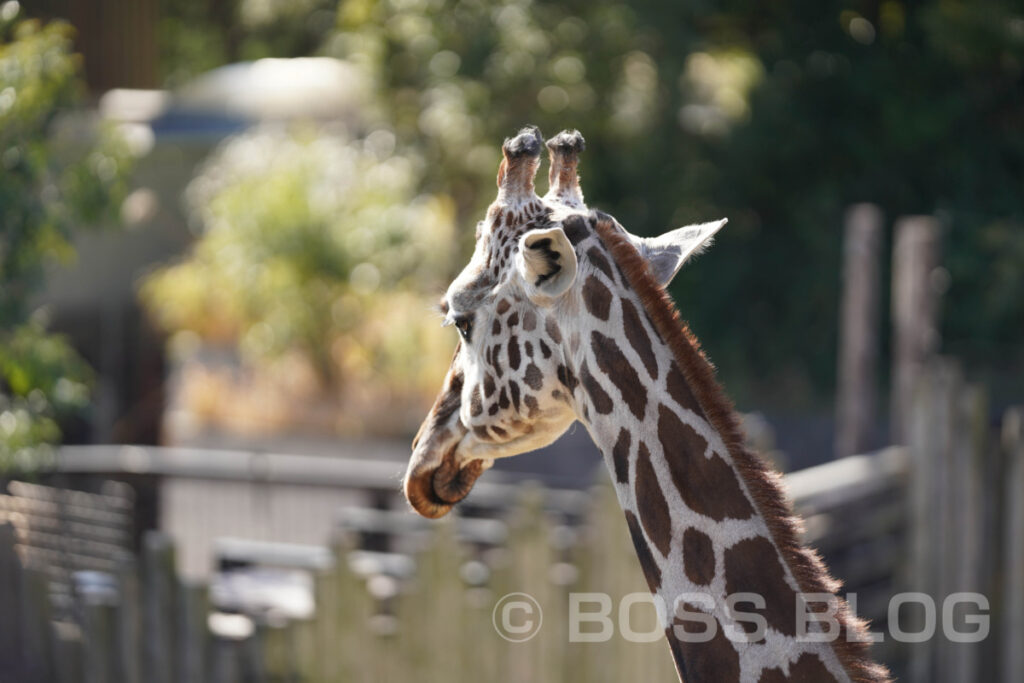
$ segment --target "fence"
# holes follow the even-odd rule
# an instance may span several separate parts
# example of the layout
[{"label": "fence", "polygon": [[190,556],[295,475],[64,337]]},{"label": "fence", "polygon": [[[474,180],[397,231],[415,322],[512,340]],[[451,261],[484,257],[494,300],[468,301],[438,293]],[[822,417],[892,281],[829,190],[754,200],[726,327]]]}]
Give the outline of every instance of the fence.
[{"label": "fence", "polygon": [[[939,629],[945,617],[942,609],[945,598],[959,592],[979,593],[988,599],[990,633],[978,643],[956,643],[935,637],[908,648],[908,681],[919,682],[1003,681],[1009,683],[1024,680],[1024,452],[1024,412],[1019,408],[1008,409],[1000,422],[1001,432],[991,429],[986,394],[980,387],[966,383],[956,361],[934,358],[923,373],[909,411],[908,433],[911,474],[907,496],[910,539],[903,586],[933,596]],[[966,613],[954,610],[951,621],[965,632],[973,629]],[[918,612],[913,629],[924,628],[925,614]]]},{"label": "fence", "polygon": [[[541,488],[519,487],[519,499],[504,520],[462,518],[439,523],[422,522],[408,514],[366,509],[343,512],[332,549],[308,564],[317,608],[309,619],[289,619],[279,613],[229,613],[218,610],[208,587],[181,580],[175,573],[174,545],[164,533],[147,533],[139,559],[122,558],[115,573],[75,575],[76,610],[70,619],[54,619],[45,588],[46,577],[36,568],[21,565],[12,526],[0,526],[0,604],[18,606],[0,616],[3,627],[24,637],[5,639],[0,659],[9,667],[0,680],[116,682],[329,681],[481,680],[522,681],[614,681],[637,678],[673,681],[674,669],[663,642],[633,643],[616,634],[608,642],[569,643],[567,612],[570,592],[609,593],[617,610],[624,595],[646,591],[620,510],[608,485],[595,488],[580,511],[578,497],[546,496]],[[857,456],[792,475],[788,486],[808,517],[808,533],[861,595],[861,605],[876,612],[894,563],[889,551],[901,532],[897,488],[902,485],[907,457],[895,448],[874,456]],[[511,592],[525,592],[537,599],[543,614],[542,633],[526,643],[503,640],[491,620],[496,600]],[[225,553],[235,564],[247,559],[265,565],[297,565],[271,544],[226,543]],[[357,548],[362,534],[405,535],[398,547],[420,547],[412,562],[395,553],[367,552]],[[638,606],[630,611],[632,629],[661,636],[652,611]],[[886,561],[865,563],[857,548],[872,556]],[[876,515],[858,514],[869,502]],[[508,492],[493,491],[492,498],[507,499]]]},{"label": "fence", "polygon": [[[427,523],[405,512],[355,507],[340,510],[331,547],[310,548],[221,538],[216,547],[226,569],[248,565],[283,570],[311,588],[313,610],[272,608],[225,598],[224,571],[210,585],[181,578],[169,535],[148,531],[137,556],[111,552],[107,565],[73,569],[71,610],[54,609],[47,566],[32,562],[31,526],[0,525],[0,683],[48,681],[195,683],[446,680],[561,681],[675,680],[665,644],[629,642],[619,630],[606,642],[569,642],[569,593],[607,592],[616,611],[624,595],[646,591],[618,505],[607,484],[584,494],[482,482],[480,506],[493,514]],[[908,446],[845,458],[787,475],[786,487],[806,522],[806,540],[820,549],[832,571],[856,597],[856,608],[884,637],[874,652],[907,681],[1024,681],[1024,498],[1024,410],[1010,409],[1001,421],[1001,436],[991,430],[983,391],[965,383],[955,363],[938,359],[922,370],[924,378],[908,412]],[[945,596],[967,590],[987,596],[990,633],[977,643],[954,643],[941,631]],[[508,642],[496,630],[491,614],[500,597],[516,591],[533,595],[543,612],[542,632],[526,643]],[[926,629],[917,612],[890,613],[891,597],[902,590],[926,593],[934,602],[939,634],[912,644],[895,640],[889,620],[895,615],[904,634]],[[651,610],[638,605],[629,611],[632,630],[660,635]],[[43,488],[16,483],[11,498],[51,496]],[[972,613],[955,610],[950,615],[955,629],[970,632]],[[77,504],[116,508],[123,500],[77,497]],[[75,536],[90,538],[89,522],[80,521]],[[9,511],[18,501],[0,499]]]}]

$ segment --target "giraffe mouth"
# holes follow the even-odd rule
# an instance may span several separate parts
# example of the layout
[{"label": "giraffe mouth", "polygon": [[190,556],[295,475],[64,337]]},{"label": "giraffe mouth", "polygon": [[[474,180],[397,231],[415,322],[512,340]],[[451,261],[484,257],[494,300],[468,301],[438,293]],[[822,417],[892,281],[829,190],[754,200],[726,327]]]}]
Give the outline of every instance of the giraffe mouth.
[{"label": "giraffe mouth", "polygon": [[468,495],[478,477],[482,474],[485,468],[483,460],[473,460],[460,466],[454,455],[456,449],[454,445],[445,455],[439,465],[421,465],[411,470],[407,476],[404,487],[406,498],[415,511],[424,517],[434,519],[442,517],[450,511],[452,507]]}]

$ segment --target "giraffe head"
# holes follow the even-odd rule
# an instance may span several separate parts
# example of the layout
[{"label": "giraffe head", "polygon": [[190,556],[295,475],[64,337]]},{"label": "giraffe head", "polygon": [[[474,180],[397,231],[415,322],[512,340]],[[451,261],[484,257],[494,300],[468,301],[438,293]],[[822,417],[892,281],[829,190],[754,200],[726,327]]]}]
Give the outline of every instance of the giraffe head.
[{"label": "giraffe head", "polygon": [[[445,324],[456,326],[460,339],[440,393],[413,442],[413,452],[403,486],[411,507],[426,517],[440,517],[467,495],[476,480],[496,459],[535,450],[556,440],[577,418],[575,359],[580,349],[576,322],[592,292],[587,292],[588,273],[601,268],[611,279],[609,256],[592,247],[582,254],[576,250],[588,235],[594,220],[615,220],[585,207],[576,169],[585,141],[577,131],[564,131],[545,143],[537,127],[527,127],[502,145],[503,158],[497,173],[498,196],[476,228],[476,247],[468,264],[450,285],[440,304]],[[725,222],[684,227],[653,239],[629,236],[660,283],[665,286],[688,258],[704,248]],[[536,194],[533,183],[545,144],[550,157],[549,190],[542,198]]]}]

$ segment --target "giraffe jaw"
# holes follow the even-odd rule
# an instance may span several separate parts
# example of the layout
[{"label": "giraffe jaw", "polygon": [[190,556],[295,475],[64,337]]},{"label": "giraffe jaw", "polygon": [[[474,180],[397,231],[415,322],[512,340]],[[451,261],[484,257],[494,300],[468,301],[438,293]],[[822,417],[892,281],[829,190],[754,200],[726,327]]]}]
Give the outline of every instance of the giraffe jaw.
[{"label": "giraffe jaw", "polygon": [[490,463],[478,459],[460,463],[455,456],[457,443],[446,452],[439,465],[431,463],[422,463],[410,469],[406,477],[404,487],[405,496],[414,510],[424,517],[432,519],[440,518],[449,512],[453,506],[467,496],[478,478]]}]

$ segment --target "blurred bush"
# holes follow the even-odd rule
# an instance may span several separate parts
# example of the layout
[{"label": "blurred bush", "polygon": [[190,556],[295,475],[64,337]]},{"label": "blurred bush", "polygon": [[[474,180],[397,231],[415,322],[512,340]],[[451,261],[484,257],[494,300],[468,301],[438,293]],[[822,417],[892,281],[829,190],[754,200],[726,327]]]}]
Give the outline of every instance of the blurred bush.
[{"label": "blurred bush", "polygon": [[131,158],[123,142],[110,129],[88,130],[62,125],[61,115],[69,111],[81,97],[80,62],[71,52],[72,30],[67,24],[20,20],[18,2],[0,4],[0,469],[13,463],[26,467],[33,458],[47,453],[43,445],[58,441],[61,433],[60,424],[81,416],[88,406],[88,386],[93,373],[62,337],[46,332],[44,312],[33,310],[31,298],[41,282],[46,264],[74,257],[73,233],[87,227],[111,222],[126,190],[125,177]]},{"label": "blurred bush", "polygon": [[[430,293],[439,294],[451,265],[454,238],[452,201],[444,196],[419,192],[424,165],[414,153],[396,151],[394,134],[381,128],[355,140],[342,127],[259,127],[226,142],[204,166],[185,191],[189,213],[200,236],[185,261],[157,270],[141,285],[143,301],[165,329],[190,334],[207,344],[235,348],[248,371],[266,381],[288,368],[275,389],[293,397],[333,398],[345,406],[334,427],[349,431],[368,421],[366,428],[403,431],[415,426],[384,419],[396,401],[412,402],[419,411],[432,396],[451,350],[452,336],[440,329],[438,317],[430,314]],[[231,383],[206,381],[207,393],[232,393]],[[225,402],[193,396],[192,402],[212,407]],[[296,363],[308,365],[308,372],[297,372]]]},{"label": "blurred bush", "polygon": [[[945,262],[953,278],[942,317],[945,345],[994,381],[1024,367],[1024,209],[1019,199],[1024,189],[1024,16],[1018,4],[1000,0],[763,3],[570,0],[555,3],[526,0],[307,0],[321,19],[326,7],[337,7],[333,31],[320,19],[300,24],[278,1],[243,3],[272,13],[283,41],[271,48],[262,27],[239,19],[208,46],[236,44],[235,54],[274,48],[276,56],[297,56],[318,40],[318,53],[352,60],[372,75],[386,120],[402,147],[415,146],[430,164],[423,187],[454,198],[458,225],[471,226],[491,198],[500,140],[528,122],[550,134],[571,126],[582,130],[590,144],[581,165],[584,190],[591,204],[611,212],[635,233],[652,234],[681,224],[728,215],[731,223],[711,254],[713,273],[698,262],[673,282],[673,294],[740,403],[818,409],[831,395],[834,378],[842,216],[849,203],[878,202],[890,219],[913,213],[939,214],[947,228]],[[187,0],[166,11],[179,14],[199,0]],[[464,246],[473,236],[468,228],[459,234]]]},{"label": "blurred bush", "polygon": [[489,200],[498,140],[528,121],[550,132],[577,126],[590,143],[581,165],[587,198],[639,234],[654,234],[678,225],[728,215],[731,224],[710,255],[714,272],[695,264],[673,282],[673,294],[741,403],[768,402],[787,409],[816,408],[831,394],[834,378],[842,216],[847,205],[864,200],[879,204],[890,219],[913,213],[938,214],[947,228],[945,262],[953,278],[942,319],[945,345],[993,380],[1024,367],[1024,130],[1024,16],[1019,5],[1002,0],[903,2],[805,2],[773,6],[730,1],[709,3],[480,0],[347,0],[338,9],[338,31],[322,48],[330,54],[358,62],[375,74],[400,136],[417,141],[437,164],[433,181],[453,193],[466,218]]}]

